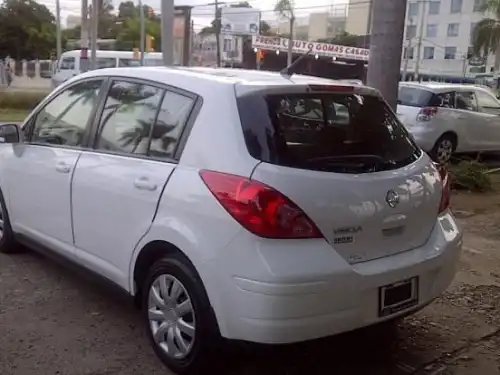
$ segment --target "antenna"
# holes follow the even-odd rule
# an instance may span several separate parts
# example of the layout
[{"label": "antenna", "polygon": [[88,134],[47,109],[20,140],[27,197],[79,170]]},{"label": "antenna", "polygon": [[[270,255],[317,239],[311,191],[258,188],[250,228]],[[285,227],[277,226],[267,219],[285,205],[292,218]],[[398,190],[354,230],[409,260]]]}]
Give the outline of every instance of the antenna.
[{"label": "antenna", "polygon": [[288,78],[292,76],[295,72],[296,73],[295,69],[300,62],[301,61],[312,52],[312,48],[310,48],[307,52],[298,58],[294,61],[288,66],[282,69],[280,72],[281,75]]}]

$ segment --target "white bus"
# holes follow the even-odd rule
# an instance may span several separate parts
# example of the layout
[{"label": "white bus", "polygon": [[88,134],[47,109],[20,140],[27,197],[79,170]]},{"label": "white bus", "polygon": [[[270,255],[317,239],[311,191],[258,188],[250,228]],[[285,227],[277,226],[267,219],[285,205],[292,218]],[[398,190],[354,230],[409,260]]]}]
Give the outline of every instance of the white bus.
[{"label": "white bus", "polygon": [[[56,87],[70,78],[81,73],[82,60],[80,50],[73,50],[62,53],[60,58],[55,67],[52,77],[52,86]],[[115,67],[133,67],[140,66],[140,60],[134,58],[134,55],[132,51],[118,51],[98,50],[96,53],[96,69],[99,69]],[[145,53],[144,61],[144,65],[149,66],[163,66],[162,54],[157,52],[151,52],[149,53]],[[89,65],[90,63],[90,50],[88,53]]]}]

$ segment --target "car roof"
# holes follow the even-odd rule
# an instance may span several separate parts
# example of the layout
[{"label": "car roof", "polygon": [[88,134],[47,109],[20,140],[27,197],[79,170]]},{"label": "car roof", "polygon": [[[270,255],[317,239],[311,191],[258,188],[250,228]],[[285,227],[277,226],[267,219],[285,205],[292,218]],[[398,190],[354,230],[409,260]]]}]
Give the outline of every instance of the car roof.
[{"label": "car roof", "polygon": [[213,95],[217,89],[224,87],[237,85],[266,87],[277,86],[300,85],[332,85],[344,87],[349,87],[356,86],[356,89],[360,88],[374,95],[379,95],[378,91],[366,86],[349,84],[344,81],[337,81],[324,78],[302,75],[298,74],[291,77],[287,77],[275,72],[242,69],[226,68],[191,67],[125,67],[121,68],[115,68],[101,69],[81,74],[77,76],[79,78],[105,76],[112,76],[136,78],[154,81],[177,87],[200,95],[209,94]]},{"label": "car roof", "polygon": [[465,90],[473,88],[478,89],[485,91],[492,92],[491,88],[487,86],[476,84],[455,84],[451,83],[429,82],[400,82],[400,86],[405,87],[412,87],[426,89],[435,92],[445,92],[455,90]]}]

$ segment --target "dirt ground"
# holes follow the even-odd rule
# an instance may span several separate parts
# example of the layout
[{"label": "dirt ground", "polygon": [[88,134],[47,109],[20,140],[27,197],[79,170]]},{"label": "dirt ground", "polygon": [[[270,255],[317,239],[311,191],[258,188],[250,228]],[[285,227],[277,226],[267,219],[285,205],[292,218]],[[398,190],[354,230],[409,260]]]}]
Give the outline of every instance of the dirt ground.
[{"label": "dirt ground", "polygon": [[[444,296],[415,316],[406,319],[396,327],[376,327],[304,344],[284,347],[234,346],[228,350],[225,361],[214,368],[214,374],[223,373],[238,375],[366,375],[438,375],[500,375],[500,194],[489,193],[480,195],[461,193],[454,196],[452,204],[466,232],[464,250],[456,279]],[[93,375],[170,374],[155,357],[143,333],[136,310],[128,303],[93,280],[68,270],[39,255],[27,253],[13,256],[0,255],[0,374],[5,375]]]}]

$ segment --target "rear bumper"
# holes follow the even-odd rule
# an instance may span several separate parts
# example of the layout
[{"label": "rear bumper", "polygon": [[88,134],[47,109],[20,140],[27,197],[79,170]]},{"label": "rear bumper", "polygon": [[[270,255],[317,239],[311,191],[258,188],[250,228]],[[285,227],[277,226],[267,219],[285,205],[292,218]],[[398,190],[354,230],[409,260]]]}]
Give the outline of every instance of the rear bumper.
[{"label": "rear bumper", "polygon": [[[447,213],[440,217],[427,243],[420,248],[376,260],[351,265],[335,253],[328,243],[320,240],[284,242],[280,241],[271,246],[263,240],[256,246],[255,238],[246,245],[241,236],[227,248],[224,255],[204,265],[202,272],[208,278],[213,275],[206,287],[217,317],[222,335],[227,338],[262,343],[292,343],[329,336],[363,327],[418,310],[443,293],[453,280],[462,242],[461,234],[451,214]],[[409,278],[419,275],[419,298],[418,305],[394,315],[383,318],[378,318],[378,300],[379,287]],[[243,236],[252,236],[244,232]]]}]

